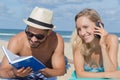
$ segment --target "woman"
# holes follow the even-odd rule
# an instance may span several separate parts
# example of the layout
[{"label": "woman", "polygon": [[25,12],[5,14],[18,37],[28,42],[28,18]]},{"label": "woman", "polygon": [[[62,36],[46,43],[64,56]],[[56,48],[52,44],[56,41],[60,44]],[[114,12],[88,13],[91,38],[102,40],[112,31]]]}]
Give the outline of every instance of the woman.
[{"label": "woman", "polygon": [[117,60],[118,46],[118,37],[116,35],[110,34],[104,29],[104,26],[99,15],[95,10],[91,9],[83,9],[82,11],[78,13],[75,17],[75,21],[76,27],[71,40],[72,44],[73,52],[73,56],[75,69],[75,73],[77,78],[108,78],[109,75],[108,74],[116,71],[117,69],[118,64]]}]

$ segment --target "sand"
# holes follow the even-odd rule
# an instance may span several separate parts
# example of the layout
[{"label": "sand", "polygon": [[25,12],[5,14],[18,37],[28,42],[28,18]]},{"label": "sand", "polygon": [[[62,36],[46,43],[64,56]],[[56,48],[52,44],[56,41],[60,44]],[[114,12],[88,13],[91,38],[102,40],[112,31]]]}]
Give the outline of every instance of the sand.
[{"label": "sand", "polygon": [[[74,70],[74,65],[71,63],[69,63],[70,65],[69,69],[68,69],[66,74],[63,76],[59,76],[58,75],[57,80],[68,80],[71,76],[71,75]],[[65,42],[65,48],[64,52],[66,57],[72,60],[73,58],[72,51],[71,44],[67,42]],[[2,45],[7,46],[8,42],[6,41],[0,40],[0,46],[1,48]],[[0,61],[1,61],[3,57],[3,53],[1,49],[0,47],[0,50]],[[120,51],[120,47],[119,47],[118,56],[118,61],[120,67],[120,53],[119,55]],[[120,44],[118,45],[120,46]]]}]

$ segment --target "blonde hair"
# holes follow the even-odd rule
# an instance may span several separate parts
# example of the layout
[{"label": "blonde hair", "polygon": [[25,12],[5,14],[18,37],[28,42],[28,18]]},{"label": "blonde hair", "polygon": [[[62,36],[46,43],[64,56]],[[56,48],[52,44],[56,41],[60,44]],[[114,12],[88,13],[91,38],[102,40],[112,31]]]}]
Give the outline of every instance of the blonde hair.
[{"label": "blonde hair", "polygon": [[[73,52],[74,52],[77,47],[78,49],[78,46],[82,46],[81,48],[81,52],[84,56],[88,56],[92,53],[90,52],[91,50],[91,49],[87,47],[83,40],[81,39],[77,33],[76,27],[72,34],[71,41]],[[85,9],[84,9],[75,16],[75,22],[76,22],[78,18],[84,16],[89,18],[87,19],[89,19],[93,22],[97,22],[98,20],[101,21],[99,14],[93,9],[89,9],[87,8]]]}]

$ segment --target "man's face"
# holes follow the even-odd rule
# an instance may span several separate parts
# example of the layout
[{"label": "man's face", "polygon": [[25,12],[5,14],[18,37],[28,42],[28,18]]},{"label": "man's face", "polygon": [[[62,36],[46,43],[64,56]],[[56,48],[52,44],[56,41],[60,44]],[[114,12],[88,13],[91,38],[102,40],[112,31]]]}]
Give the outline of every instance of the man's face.
[{"label": "man's face", "polygon": [[36,48],[47,39],[48,33],[50,31],[47,30],[39,29],[29,26],[28,26],[25,31],[29,41],[30,45],[32,48]]}]

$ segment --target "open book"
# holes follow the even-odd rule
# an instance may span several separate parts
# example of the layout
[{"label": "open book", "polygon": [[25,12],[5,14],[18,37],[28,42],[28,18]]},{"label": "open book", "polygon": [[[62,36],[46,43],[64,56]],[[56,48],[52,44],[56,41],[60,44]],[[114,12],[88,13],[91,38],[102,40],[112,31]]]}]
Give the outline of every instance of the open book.
[{"label": "open book", "polygon": [[31,67],[34,72],[38,71],[42,69],[46,68],[44,64],[34,57],[32,56],[19,56],[9,51],[6,47],[2,46],[2,49],[7,58],[9,62],[14,68],[19,69],[23,67],[28,68],[26,67]]}]

